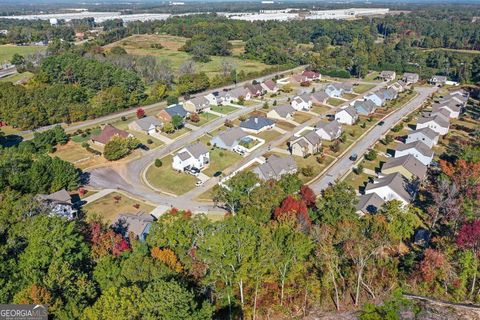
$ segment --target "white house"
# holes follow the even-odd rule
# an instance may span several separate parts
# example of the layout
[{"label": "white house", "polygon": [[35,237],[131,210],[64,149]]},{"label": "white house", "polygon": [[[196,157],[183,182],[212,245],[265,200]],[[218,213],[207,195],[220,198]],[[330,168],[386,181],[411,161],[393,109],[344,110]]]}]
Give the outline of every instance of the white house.
[{"label": "white house", "polygon": [[48,195],[40,194],[37,197],[40,202],[45,210],[52,216],[58,216],[63,217],[68,219],[72,219],[76,216],[77,210],[74,208],[70,194],[64,189]]},{"label": "white house", "polygon": [[355,124],[355,123],[358,119],[358,114],[356,110],[353,106],[348,106],[346,107],[338,110],[335,114],[335,120],[342,124],[351,125]]},{"label": "white house", "polygon": [[177,152],[173,158],[172,165],[173,169],[183,171],[186,169],[196,168],[197,169],[202,169],[208,165],[210,161],[209,152],[206,146],[200,142],[196,143],[183,148]]},{"label": "white house", "polygon": [[296,110],[300,111],[301,110],[305,110],[307,111],[311,109],[312,105],[312,101],[309,94],[303,93],[305,94],[302,94],[293,98],[291,102],[291,106]]},{"label": "white house", "polygon": [[382,71],[379,76],[379,78],[383,79],[385,81],[391,81],[395,80],[396,76],[396,72],[394,71]]},{"label": "white house", "polygon": [[365,189],[365,194],[369,194],[376,193],[383,201],[397,200],[401,202],[405,205],[409,204],[412,200],[414,196],[415,192],[411,187],[407,179],[399,173],[393,173],[381,178],[375,179],[373,183],[368,183]]},{"label": "white house", "polygon": [[435,75],[431,77],[429,81],[430,84],[439,85],[444,85],[447,81],[448,80],[446,76],[436,75]]},{"label": "white house", "polygon": [[316,127],[316,133],[324,140],[331,141],[339,138],[343,131],[341,124],[338,121],[334,120],[335,121],[326,122],[322,121],[317,124]]},{"label": "white house", "polygon": [[419,75],[416,73],[404,73],[402,79],[407,85],[413,84],[418,82],[420,79]]},{"label": "white house", "polygon": [[378,94],[376,93],[372,93],[364,97],[366,98],[364,99],[372,101],[377,107],[381,107],[382,106],[384,102],[384,98]]},{"label": "white house", "polygon": [[441,135],[444,135],[448,133],[449,129],[449,122],[445,120],[443,116],[436,114],[430,117],[422,117],[417,120],[416,129],[429,128]]},{"label": "white house", "polygon": [[406,144],[398,144],[395,150],[395,159],[406,155],[412,155],[423,164],[427,166],[430,164],[433,159],[434,153],[424,142],[420,141],[415,141],[417,142],[413,142]]},{"label": "white house", "polygon": [[439,134],[431,129],[427,127],[427,128],[418,129],[413,131],[408,134],[406,141],[407,144],[418,141],[420,141],[424,143],[430,148],[431,148],[437,144],[439,139]]},{"label": "white house", "polygon": [[325,87],[325,91],[329,97],[341,97],[344,91],[343,87],[339,84],[330,84]]}]

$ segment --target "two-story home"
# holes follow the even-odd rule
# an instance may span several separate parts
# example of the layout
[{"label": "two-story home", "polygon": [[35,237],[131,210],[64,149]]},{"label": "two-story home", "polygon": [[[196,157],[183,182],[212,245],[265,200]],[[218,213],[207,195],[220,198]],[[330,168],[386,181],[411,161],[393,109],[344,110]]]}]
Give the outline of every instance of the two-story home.
[{"label": "two-story home", "polygon": [[238,87],[228,91],[231,99],[231,102],[239,102],[242,98],[246,101],[250,100],[252,96],[251,95],[250,91],[246,89],[241,87]]},{"label": "two-story home", "polygon": [[420,141],[424,143],[430,148],[431,148],[437,144],[439,139],[439,134],[435,131],[427,127],[424,128],[412,131],[409,133],[406,139],[406,143],[408,144],[413,142]]},{"label": "two-story home", "polygon": [[180,171],[185,171],[185,169],[190,169],[195,168],[200,170],[207,166],[210,161],[209,152],[207,148],[203,143],[197,142],[181,149],[175,154],[173,158],[172,165],[173,169]]},{"label": "two-story home", "polygon": [[131,234],[140,241],[144,242],[150,231],[152,223],[155,221],[155,218],[150,214],[143,212],[137,214],[133,214],[125,213],[119,214],[117,220],[112,226],[117,230],[121,232],[124,236],[128,238]]},{"label": "two-story home", "polygon": [[312,101],[309,94],[305,93],[295,97],[291,100],[291,105],[294,109],[299,111],[301,110],[305,110],[307,111],[311,109],[312,105]]},{"label": "two-story home", "polygon": [[410,154],[409,154],[396,158],[391,158],[386,161],[383,165],[380,172],[384,175],[395,173],[400,173],[408,179],[410,180],[414,178],[417,178],[421,180],[426,176],[427,170],[427,166],[425,165],[414,156]]},{"label": "two-story home", "polygon": [[385,81],[391,81],[395,80],[396,76],[396,72],[394,71],[382,71],[379,76],[379,78],[383,79]]},{"label": "two-story home", "polygon": [[156,133],[160,131],[163,126],[163,125],[162,121],[155,117],[151,116],[148,116],[138,119],[135,120],[130,123],[129,123],[128,127],[130,130],[139,131],[144,133],[148,135],[151,135]]},{"label": "two-story home", "polygon": [[311,131],[300,137],[294,137],[289,143],[289,147],[292,154],[297,156],[306,157],[313,154],[320,152],[322,144],[322,140],[318,134],[315,131]]},{"label": "two-story home", "polygon": [[242,139],[248,136],[248,133],[238,127],[233,127],[226,130],[212,138],[210,142],[213,146],[224,149],[229,150],[234,150],[238,146]]},{"label": "two-story home", "polygon": [[273,120],[263,117],[257,116],[253,116],[248,119],[240,123],[240,127],[244,130],[252,133],[257,134],[263,131],[271,129],[275,126],[275,122]]},{"label": "two-story home", "polygon": [[434,153],[431,148],[428,147],[424,142],[420,141],[410,142],[412,143],[400,144],[397,145],[395,151],[395,157],[397,158],[402,157],[408,155],[412,155],[422,163],[427,166],[431,163],[433,159]]},{"label": "two-story home", "polygon": [[322,105],[326,104],[329,97],[324,91],[319,91],[312,93],[310,96],[310,98],[313,104],[318,105]]},{"label": "two-story home", "polygon": [[375,93],[371,93],[365,96],[365,100],[369,100],[373,102],[377,107],[381,107],[384,103],[385,99],[383,94],[379,94],[378,92],[373,92]]},{"label": "two-story home", "polygon": [[440,86],[445,85],[445,84],[447,81],[448,80],[446,76],[438,75],[434,75],[429,79],[429,83],[435,85]]},{"label": "two-story home", "polygon": [[174,116],[178,116],[184,119],[187,117],[188,113],[183,107],[181,104],[177,104],[169,106],[168,107],[160,111],[157,115],[157,117],[165,123],[170,122],[171,122]]},{"label": "two-story home", "polygon": [[331,141],[338,139],[341,135],[343,131],[343,129],[341,125],[338,121],[334,120],[329,122],[321,121],[317,124],[315,130],[318,135],[324,140]]},{"label": "two-story home", "polygon": [[438,114],[436,114],[429,117],[422,117],[417,120],[416,129],[429,128],[441,135],[444,135],[448,133],[449,129],[449,122],[442,116]]},{"label": "two-story home", "polygon": [[356,110],[353,106],[348,106],[343,108],[336,111],[335,116],[335,120],[339,122],[341,124],[351,125],[355,124],[358,119],[358,114]]},{"label": "two-story home", "polygon": [[189,100],[184,103],[184,109],[188,111],[190,113],[198,113],[202,112],[207,111],[210,109],[211,104],[209,100],[203,96],[199,96]]},{"label": "two-story home", "polygon": [[294,114],[296,110],[290,105],[281,105],[274,108],[267,113],[267,117],[270,118],[284,120],[289,120],[293,119]]},{"label": "two-story home", "polygon": [[405,91],[406,90],[408,86],[407,85],[403,80],[399,80],[389,86],[389,88],[391,88],[397,92],[397,93],[401,93]]},{"label": "two-story home", "polygon": [[377,105],[371,100],[367,99],[368,100],[360,101],[355,101],[353,106],[358,114],[360,115],[364,115],[365,116],[373,114],[376,110],[377,109]]},{"label": "two-story home", "polygon": [[272,155],[267,158],[266,162],[253,169],[252,171],[257,174],[260,179],[265,181],[270,180],[279,180],[283,175],[288,174],[293,174],[297,172],[297,166],[295,160],[290,156],[282,156]]},{"label": "two-story home", "polygon": [[328,84],[325,88],[325,93],[330,97],[341,97],[344,92],[344,89],[342,85],[337,83],[333,83],[335,84]]},{"label": "two-story home", "polygon": [[402,77],[402,80],[408,85],[414,84],[418,82],[420,79],[419,75],[416,73],[404,73]]},{"label": "two-story home", "polygon": [[413,199],[415,195],[416,191],[406,178],[402,174],[398,173],[393,173],[381,178],[375,179],[373,183],[368,183],[365,189],[365,194],[370,194],[375,193],[384,201],[398,200],[404,205],[408,205]]}]

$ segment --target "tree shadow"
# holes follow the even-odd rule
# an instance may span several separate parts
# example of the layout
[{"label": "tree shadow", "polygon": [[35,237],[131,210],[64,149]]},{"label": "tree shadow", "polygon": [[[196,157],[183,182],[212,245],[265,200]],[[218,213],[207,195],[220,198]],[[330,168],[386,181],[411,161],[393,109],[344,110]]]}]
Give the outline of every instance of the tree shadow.
[{"label": "tree shadow", "polygon": [[23,140],[23,137],[22,137],[18,135],[7,135],[2,138],[0,138],[0,146],[7,148],[12,147],[18,146]]}]

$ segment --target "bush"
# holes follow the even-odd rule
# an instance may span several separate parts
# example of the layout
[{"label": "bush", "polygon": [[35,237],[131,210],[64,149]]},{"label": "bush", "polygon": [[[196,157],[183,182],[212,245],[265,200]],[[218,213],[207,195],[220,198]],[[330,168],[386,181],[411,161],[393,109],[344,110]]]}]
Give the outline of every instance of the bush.
[{"label": "bush", "polygon": [[160,167],[163,165],[162,161],[160,159],[156,159],[154,163],[155,167],[159,168]]},{"label": "bush", "polygon": [[306,177],[312,177],[314,173],[314,169],[313,166],[309,165],[306,166],[302,168],[301,169],[301,173]]},{"label": "bush", "polygon": [[233,123],[232,121],[227,119],[224,124],[225,126],[229,128],[233,127]]},{"label": "bush", "polygon": [[340,149],[340,145],[339,141],[336,141],[329,146],[329,147],[332,152],[338,152]]},{"label": "bush", "polygon": [[354,170],[354,171],[357,175],[361,175],[359,174],[363,173],[364,169],[364,167],[362,163],[360,163]]},{"label": "bush", "polygon": [[372,161],[376,159],[377,157],[377,152],[374,150],[372,149],[368,151],[365,155],[365,159],[369,161]]},{"label": "bush", "polygon": [[89,143],[85,142],[84,142],[80,145],[84,148],[88,148],[90,146]]},{"label": "bush", "polygon": [[268,102],[265,102],[262,107],[264,109],[269,109],[269,105]]},{"label": "bush", "polygon": [[189,120],[192,122],[196,123],[200,122],[200,115],[199,117],[198,113],[193,113],[189,116]]},{"label": "bush", "polygon": [[402,130],[403,129],[403,125],[402,124],[398,124],[396,125],[392,128],[393,133],[394,132],[398,132]]},{"label": "bush", "polygon": [[165,47],[161,44],[159,43],[153,43],[155,44],[151,44],[150,47],[154,49],[161,49]]},{"label": "bush", "polygon": [[123,121],[127,121],[127,117],[126,116],[122,116],[121,119]]},{"label": "bush", "polygon": [[104,156],[107,160],[112,161],[120,159],[126,156],[140,144],[138,140],[134,138],[113,137],[105,146],[104,151]]},{"label": "bush", "polygon": [[153,140],[149,138],[149,139],[146,140],[147,144],[153,144]]},{"label": "bush", "polygon": [[383,140],[383,144],[386,145],[387,145],[393,142],[394,140],[393,136],[391,135],[386,135],[384,139]]}]

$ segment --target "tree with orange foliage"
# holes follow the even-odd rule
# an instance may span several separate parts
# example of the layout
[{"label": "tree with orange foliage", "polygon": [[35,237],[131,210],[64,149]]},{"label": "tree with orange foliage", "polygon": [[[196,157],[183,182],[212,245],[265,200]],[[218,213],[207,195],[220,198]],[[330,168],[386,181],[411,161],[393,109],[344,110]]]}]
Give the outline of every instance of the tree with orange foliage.
[{"label": "tree with orange foliage", "polygon": [[171,269],[176,272],[179,273],[183,271],[183,267],[180,262],[179,262],[177,257],[173,251],[167,248],[166,249],[162,249],[158,247],[154,247],[151,251],[151,256],[156,259],[160,261],[166,265]]},{"label": "tree with orange foliage", "polygon": [[118,256],[124,252],[130,250],[130,245],[123,235],[117,233],[112,229],[106,229],[98,222],[92,222],[90,225],[90,240],[92,244],[92,255],[94,259],[98,259],[102,257],[110,254],[116,256]]},{"label": "tree with orange foliage", "polygon": [[430,284],[430,287],[432,291],[439,289],[444,286],[444,282],[448,279],[448,275],[451,268],[451,266],[446,256],[440,251],[433,249],[429,248],[425,250],[423,259],[419,266],[420,275],[422,279],[426,284]]},{"label": "tree with orange foliage", "polygon": [[274,210],[274,216],[276,220],[295,220],[302,230],[308,230],[311,226],[311,220],[309,216],[307,206],[305,202],[301,199],[296,199],[293,195],[288,195],[283,201],[281,205]]}]

